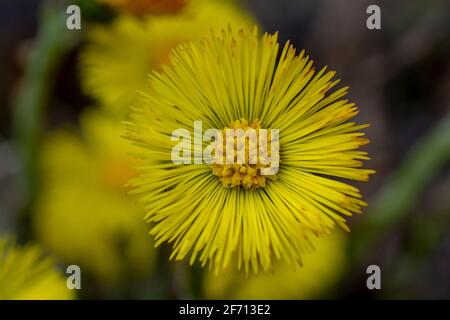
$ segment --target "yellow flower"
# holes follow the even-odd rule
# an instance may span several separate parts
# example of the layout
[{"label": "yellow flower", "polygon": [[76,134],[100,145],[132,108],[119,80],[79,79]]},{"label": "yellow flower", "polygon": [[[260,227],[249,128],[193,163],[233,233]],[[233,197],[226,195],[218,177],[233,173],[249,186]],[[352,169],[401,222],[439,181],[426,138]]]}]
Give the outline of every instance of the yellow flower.
[{"label": "yellow flower", "polygon": [[135,200],[128,196],[125,184],[134,174],[131,168],[138,161],[126,154],[134,149],[119,136],[123,133],[123,127],[119,122],[108,118],[97,111],[92,111],[83,115],[81,123],[81,137],[67,131],[58,131],[49,136],[42,150],[42,182],[34,226],[39,239],[55,254],[68,263],[77,265],[104,281],[115,281],[130,275],[143,276],[149,274],[153,265],[154,250],[141,215],[142,209]]},{"label": "yellow flower", "polygon": [[5,236],[0,236],[0,300],[59,300],[74,299],[73,291],[69,290],[66,285],[66,280],[56,269],[53,259],[44,255],[41,249],[35,245],[18,246],[12,240]]},{"label": "yellow flower", "polygon": [[[204,266],[208,263],[215,272],[237,267],[257,273],[260,268],[269,272],[273,260],[282,258],[292,265],[301,263],[302,253],[311,247],[310,236],[328,234],[338,225],[347,230],[344,217],[361,212],[364,203],[358,189],[333,177],[362,181],[367,181],[372,170],[360,168],[368,157],[366,152],[356,150],[369,142],[359,130],[368,126],[349,121],[359,112],[354,104],[342,99],[349,88],[332,89],[339,82],[332,79],[335,74],[324,69],[316,72],[303,50],[298,56],[292,45],[287,42],[280,54],[277,34],[260,36],[256,28],[240,30],[236,34],[229,25],[228,30],[213,34],[208,38],[191,41],[178,47],[171,56],[171,66],[164,66],[162,72],[154,72],[150,81],[151,86],[139,107],[135,108],[128,126],[128,138],[142,148],[141,157],[147,159],[147,163],[139,168],[139,175],[131,183],[147,205],[147,220],[156,223],[151,232],[158,245],[166,241],[173,245],[172,259],[181,260],[190,255],[191,265],[197,258]],[[195,121],[202,121],[203,132],[210,129],[259,127],[279,132],[279,166],[278,172],[267,180],[260,168],[255,175],[254,168],[265,163],[260,154],[258,164],[235,164],[223,167],[223,171],[219,173],[214,165],[206,163],[179,164],[173,161],[172,152],[182,143],[189,141],[171,142],[180,128],[194,135],[199,133]],[[261,150],[268,148],[260,138]]]},{"label": "yellow flower", "polygon": [[337,283],[342,273],[345,263],[345,244],[346,240],[343,234],[339,232],[333,232],[331,235],[314,239],[315,252],[304,255],[304,266],[301,268],[293,268],[282,261],[275,262],[273,273],[246,276],[243,272],[234,272],[216,276],[211,273],[205,274],[204,285],[204,290],[206,298],[211,299],[312,299],[317,298],[327,290]]},{"label": "yellow flower", "polygon": [[187,1],[185,0],[99,0],[121,11],[137,15],[158,14],[175,13],[181,10],[186,5]]},{"label": "yellow flower", "polygon": [[90,27],[88,33],[88,44],[82,53],[80,66],[83,86],[85,90],[99,101],[102,107],[120,116],[128,113],[130,105],[134,105],[138,99],[137,91],[147,90],[148,84],[148,75],[154,69],[158,69],[161,64],[167,63],[170,51],[179,44],[195,37],[208,34],[211,28],[224,26],[229,22],[242,27],[248,22],[253,24],[253,20],[248,16],[228,2],[222,1],[194,1],[180,14],[144,18],[140,19],[128,16],[120,16],[111,25]]}]

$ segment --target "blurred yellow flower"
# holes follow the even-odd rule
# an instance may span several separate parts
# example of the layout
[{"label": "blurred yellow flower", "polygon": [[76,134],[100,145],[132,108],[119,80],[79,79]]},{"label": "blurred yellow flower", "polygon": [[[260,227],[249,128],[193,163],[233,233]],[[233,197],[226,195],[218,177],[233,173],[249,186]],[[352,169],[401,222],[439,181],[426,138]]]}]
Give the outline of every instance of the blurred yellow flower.
[{"label": "blurred yellow flower", "polygon": [[101,0],[99,1],[109,5],[119,10],[119,11],[133,14],[137,15],[156,14],[175,13],[181,10],[186,4],[188,0]]},{"label": "blurred yellow flower", "polygon": [[9,238],[5,236],[0,236],[0,300],[59,300],[74,299],[74,292],[66,287],[66,278],[61,275],[57,270],[53,259],[44,255],[42,250],[36,245],[32,245],[18,246]]},{"label": "blurred yellow flower", "polygon": [[42,184],[34,225],[38,237],[52,252],[68,263],[77,264],[100,279],[106,281],[114,281],[122,277],[149,274],[153,265],[154,253],[153,245],[147,235],[146,225],[142,219],[142,209],[133,198],[128,196],[125,186],[127,180],[133,176],[132,166],[138,161],[126,154],[134,149],[119,136],[123,133],[121,123],[111,119],[96,111],[89,111],[83,115],[81,122],[81,138],[67,131],[58,131],[49,136],[42,149]]},{"label": "blurred yellow flower", "polygon": [[[204,267],[207,263],[215,273],[234,268],[244,268],[246,272],[272,269],[272,262],[282,258],[292,265],[301,264],[303,253],[312,246],[311,241],[315,236],[329,234],[337,225],[348,231],[345,218],[361,211],[366,204],[357,188],[334,177],[365,182],[374,171],[363,168],[364,161],[369,159],[367,152],[358,149],[369,142],[360,130],[368,126],[349,121],[358,113],[357,107],[343,98],[349,87],[335,88],[339,81],[333,79],[335,73],[324,68],[317,73],[312,62],[302,51],[299,55],[289,42],[280,48],[277,35],[259,34],[257,28],[234,29],[230,26],[225,30],[180,45],[171,55],[171,66],[163,66],[163,71],[152,73],[150,86],[144,99],[131,115],[126,137],[138,145],[145,165],[139,167],[139,175],[130,182],[148,206],[146,220],[156,223],[151,232],[158,245],[167,241],[173,247],[171,258],[178,260],[190,259],[191,265],[198,259]],[[257,128],[274,129],[279,131],[279,170],[268,180],[256,165],[234,163],[223,166],[216,166],[188,156],[189,161],[182,164],[173,161],[173,147],[190,140],[175,141],[173,133],[179,129],[203,136],[196,128],[196,121],[202,121],[203,131],[232,127],[236,129]],[[232,148],[238,144],[231,142]]]},{"label": "blurred yellow flower", "polygon": [[249,23],[253,24],[253,19],[230,3],[226,1],[209,1],[204,0],[192,2],[182,13],[176,15],[150,17],[139,19],[129,16],[121,16],[110,25],[90,27],[88,33],[88,43],[81,55],[81,66],[82,84],[87,92],[97,99],[102,106],[115,114],[124,115],[128,113],[130,105],[134,105],[139,97],[137,91],[144,91],[148,86],[148,76],[154,68],[160,70],[160,65],[167,63],[170,51],[179,44],[187,40],[208,34],[211,28],[217,28],[226,26],[228,22],[241,27]]},{"label": "blurred yellow flower", "polygon": [[282,261],[275,262],[272,272],[256,275],[252,274],[246,275],[242,272],[234,270],[229,273],[221,274],[216,276],[212,273],[206,273],[204,280],[204,293],[206,298],[211,299],[312,299],[317,298],[327,290],[337,283],[345,267],[345,246],[346,240],[345,235],[340,232],[335,232],[330,235],[314,239],[313,244],[316,251],[303,255],[304,266],[300,268],[295,268]]}]

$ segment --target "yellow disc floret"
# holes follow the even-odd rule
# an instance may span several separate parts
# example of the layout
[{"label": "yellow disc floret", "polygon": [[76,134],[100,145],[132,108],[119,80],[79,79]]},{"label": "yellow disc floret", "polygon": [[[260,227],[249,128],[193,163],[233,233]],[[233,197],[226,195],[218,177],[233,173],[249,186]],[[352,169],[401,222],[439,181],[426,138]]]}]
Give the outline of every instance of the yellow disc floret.
[{"label": "yellow disc floret", "polygon": [[[212,171],[214,175],[218,176],[220,180],[225,187],[233,187],[249,189],[253,189],[261,187],[265,187],[267,179],[273,179],[277,176],[269,176],[261,174],[261,169],[269,168],[271,164],[265,164],[261,162],[257,151],[252,155],[250,151],[251,147],[256,148],[256,151],[263,149],[267,150],[268,156],[271,157],[271,137],[270,130],[267,131],[267,139],[261,143],[259,138],[261,126],[259,120],[255,120],[250,123],[245,119],[231,121],[227,128],[222,129],[223,143],[223,148],[218,148],[222,152],[223,158],[222,163],[214,163],[212,166]],[[235,131],[240,129],[247,134],[249,129],[254,129],[254,135],[246,134],[243,138],[245,143],[239,144],[237,134],[229,137],[233,139],[234,151],[232,155],[232,163],[227,163],[227,153],[226,149],[227,143],[227,133],[230,129]],[[239,163],[238,158],[238,154],[245,147],[245,159],[244,163]]]}]

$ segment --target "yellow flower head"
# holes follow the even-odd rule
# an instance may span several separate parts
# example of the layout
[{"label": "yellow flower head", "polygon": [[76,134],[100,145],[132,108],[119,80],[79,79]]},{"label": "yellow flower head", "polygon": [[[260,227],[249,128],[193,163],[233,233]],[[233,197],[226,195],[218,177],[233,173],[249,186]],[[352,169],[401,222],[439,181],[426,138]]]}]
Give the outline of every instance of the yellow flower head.
[{"label": "yellow flower head", "polygon": [[160,65],[169,62],[170,51],[179,44],[195,37],[209,34],[210,29],[221,27],[229,22],[242,28],[248,22],[253,23],[252,19],[227,1],[194,1],[181,14],[150,17],[139,19],[129,16],[119,16],[111,25],[90,27],[88,33],[88,43],[81,56],[81,74],[85,91],[98,100],[102,107],[111,112],[120,116],[128,113],[130,105],[134,105],[138,99],[137,91],[147,90],[148,84],[148,75],[154,69],[158,69]]},{"label": "yellow flower head", "polygon": [[[287,42],[280,53],[277,35],[260,35],[256,29],[242,29],[235,33],[230,26],[227,30],[211,34],[208,38],[194,40],[178,47],[171,56],[171,66],[165,66],[151,76],[151,87],[140,106],[136,108],[128,125],[128,138],[143,149],[141,155],[148,162],[139,168],[139,175],[131,183],[147,205],[147,220],[156,223],[151,232],[157,243],[168,242],[173,245],[172,258],[180,260],[189,255],[191,264],[198,258],[204,266],[210,261],[210,267],[217,273],[230,267],[231,261],[235,261],[238,268],[244,267],[245,271],[270,270],[273,260],[282,258],[291,264],[301,263],[302,253],[311,246],[309,236],[328,234],[338,225],[347,230],[344,217],[357,213],[365,206],[358,189],[333,177],[362,181],[367,181],[373,171],[361,168],[363,160],[368,160],[367,152],[356,150],[369,142],[359,130],[368,126],[349,121],[359,112],[354,104],[342,99],[349,88],[334,89],[339,80],[332,80],[335,73],[324,69],[316,72],[310,59],[302,51],[298,56],[292,45]],[[244,144],[229,139],[231,166],[221,168],[226,171],[218,174],[216,166],[199,158],[210,148],[205,139],[208,130],[229,128],[247,128],[250,124],[260,131],[272,132],[273,137],[250,135]],[[256,168],[245,163],[233,162],[239,150],[245,150],[251,142],[265,152],[271,143],[275,147],[273,168],[264,168],[267,156],[264,152],[255,157],[253,166],[260,166],[255,175],[247,172]],[[174,160],[175,149],[192,141],[185,133],[193,135],[194,147],[182,148],[183,155],[193,155],[193,162]],[[200,153],[194,140],[204,131]],[[219,141],[211,154],[216,157],[222,145]]]},{"label": "yellow flower head", "polygon": [[135,159],[126,154],[134,149],[119,136],[124,132],[120,123],[104,116],[101,112],[92,111],[83,115],[81,126],[82,137],[66,131],[58,131],[49,136],[42,150],[42,182],[34,225],[38,237],[49,249],[67,263],[80,265],[82,269],[105,281],[115,281],[130,275],[143,276],[149,274],[153,265],[154,253],[153,245],[148,237],[145,224],[141,217],[142,208],[131,198],[127,195],[126,183],[134,174],[131,167],[137,163]]},{"label": "yellow flower head", "polygon": [[137,15],[157,14],[176,13],[182,9],[186,4],[187,0],[99,0],[119,10],[120,11]]},{"label": "yellow flower head", "polygon": [[274,268],[273,273],[269,273],[257,275],[245,275],[243,272],[235,271],[228,274],[223,274],[216,276],[212,273],[206,273],[203,286],[206,298],[211,299],[314,299],[319,297],[335,285],[344,271],[345,259],[345,246],[346,240],[343,234],[339,232],[333,232],[332,234],[324,237],[314,239],[313,243],[315,247],[315,251],[304,255],[304,266],[301,268],[294,268],[283,261],[278,261],[274,263]]},{"label": "yellow flower head", "polygon": [[28,245],[21,247],[17,245],[9,238],[4,236],[0,236],[0,300],[59,300],[74,299],[73,291],[67,288],[66,280],[56,269],[53,259],[44,255],[41,249],[35,245]]}]

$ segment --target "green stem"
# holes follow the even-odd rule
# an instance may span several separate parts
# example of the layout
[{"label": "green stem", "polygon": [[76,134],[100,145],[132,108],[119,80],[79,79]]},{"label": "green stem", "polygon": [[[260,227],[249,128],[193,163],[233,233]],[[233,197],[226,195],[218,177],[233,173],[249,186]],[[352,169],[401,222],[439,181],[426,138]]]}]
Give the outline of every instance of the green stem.
[{"label": "green stem", "polygon": [[28,58],[25,73],[19,87],[16,99],[13,103],[13,132],[18,155],[20,159],[22,168],[20,179],[24,194],[23,211],[27,211],[34,199],[38,177],[37,170],[37,158],[40,138],[42,131],[45,107],[50,103],[50,97],[55,75],[66,53],[74,47],[79,37],[80,32],[68,30],[66,26],[66,6],[49,2],[45,2],[42,7],[40,19],[40,28],[32,49]]},{"label": "green stem", "polygon": [[371,203],[366,222],[363,226],[356,231],[354,245],[354,254],[361,259],[380,235],[388,233],[397,224],[406,218],[411,209],[416,205],[417,200],[429,182],[433,180],[439,173],[444,165],[450,158],[450,113],[447,113],[437,126],[423,137],[406,156],[404,161],[387,182],[385,186],[378,195]]}]

